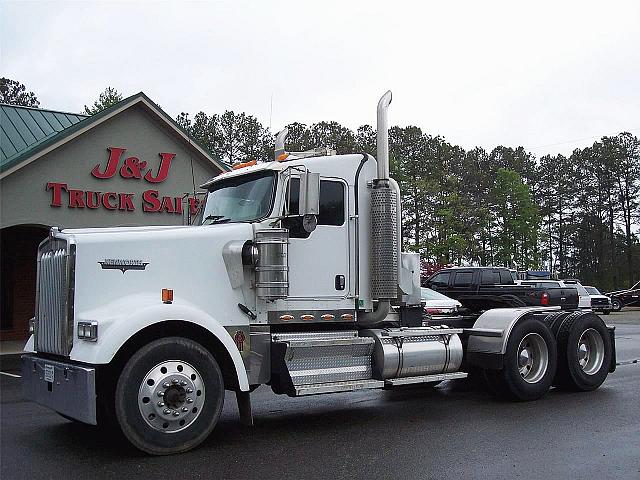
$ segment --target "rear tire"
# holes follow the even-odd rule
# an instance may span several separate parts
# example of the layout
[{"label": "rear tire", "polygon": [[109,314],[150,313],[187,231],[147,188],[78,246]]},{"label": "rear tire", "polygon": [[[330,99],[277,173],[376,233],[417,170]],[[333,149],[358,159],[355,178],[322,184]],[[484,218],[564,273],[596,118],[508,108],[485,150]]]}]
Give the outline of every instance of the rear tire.
[{"label": "rear tire", "polygon": [[143,347],[131,357],[124,367],[117,383],[115,398],[115,412],[118,423],[125,436],[135,447],[149,454],[162,455],[184,452],[194,448],[207,438],[215,426],[222,410],[224,399],[224,387],[222,374],[216,361],[208,350],[192,340],[179,337],[170,337],[157,340]]},{"label": "rear tire", "polygon": [[550,388],[556,371],[557,361],[556,343],[553,335],[548,327],[538,320],[531,318],[523,320],[513,328],[509,337],[504,358],[502,370],[486,370],[484,374],[490,393],[519,401],[530,401],[542,397]]},{"label": "rear tire", "polygon": [[569,318],[560,327],[557,338],[558,344],[558,368],[554,384],[560,388],[577,391],[589,391],[598,388],[606,379],[611,361],[612,349],[610,336],[607,328],[602,319],[591,312],[574,318]]}]

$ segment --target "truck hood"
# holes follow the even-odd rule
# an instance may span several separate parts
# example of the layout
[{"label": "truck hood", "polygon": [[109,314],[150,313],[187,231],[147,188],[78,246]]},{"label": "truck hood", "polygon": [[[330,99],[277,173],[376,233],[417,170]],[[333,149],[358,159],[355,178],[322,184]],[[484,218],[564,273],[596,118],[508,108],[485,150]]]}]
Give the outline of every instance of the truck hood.
[{"label": "truck hood", "polygon": [[124,317],[135,310],[161,304],[161,289],[172,289],[174,297],[173,303],[206,312],[212,316],[226,317],[223,312],[238,311],[237,303],[244,303],[242,288],[232,288],[222,253],[225,246],[231,242],[244,242],[253,238],[252,225],[247,223],[235,223],[204,226],[96,228],[63,230],[61,235],[76,245],[74,309],[76,320],[95,320],[119,316]]}]

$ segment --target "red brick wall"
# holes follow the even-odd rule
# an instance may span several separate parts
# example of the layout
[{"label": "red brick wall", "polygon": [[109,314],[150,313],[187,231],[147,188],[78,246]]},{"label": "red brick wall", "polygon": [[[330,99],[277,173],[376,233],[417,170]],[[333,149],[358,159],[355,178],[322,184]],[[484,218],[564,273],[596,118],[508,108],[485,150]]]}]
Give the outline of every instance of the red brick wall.
[{"label": "red brick wall", "polygon": [[0,260],[1,270],[0,289],[1,295],[0,302],[0,340],[21,340],[28,338],[28,320],[34,316],[37,248],[39,244],[48,235],[48,229],[41,227],[17,226],[0,229]]}]

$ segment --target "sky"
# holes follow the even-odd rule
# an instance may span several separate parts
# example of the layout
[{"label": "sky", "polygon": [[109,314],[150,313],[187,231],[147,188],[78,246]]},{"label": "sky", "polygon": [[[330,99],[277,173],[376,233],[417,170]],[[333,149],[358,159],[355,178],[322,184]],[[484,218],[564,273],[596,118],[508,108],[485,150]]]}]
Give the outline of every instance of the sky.
[{"label": "sky", "polygon": [[229,110],[251,114],[274,132],[291,122],[310,123],[333,120],[353,129],[363,124],[374,124],[377,100],[388,88],[393,91],[390,125],[418,125],[425,133],[444,136],[448,141],[468,149],[479,146],[489,150],[498,145],[523,146],[538,157],[547,154],[570,154],[573,149],[588,146],[601,137],[627,131],[640,136],[640,1],[538,1],[534,2],[452,1],[290,1],[132,2],[117,1],[51,2],[0,0],[0,75],[19,81],[38,96],[42,107],[80,113],[109,85],[126,96],[143,91],[173,117],[181,112],[214,114]]}]

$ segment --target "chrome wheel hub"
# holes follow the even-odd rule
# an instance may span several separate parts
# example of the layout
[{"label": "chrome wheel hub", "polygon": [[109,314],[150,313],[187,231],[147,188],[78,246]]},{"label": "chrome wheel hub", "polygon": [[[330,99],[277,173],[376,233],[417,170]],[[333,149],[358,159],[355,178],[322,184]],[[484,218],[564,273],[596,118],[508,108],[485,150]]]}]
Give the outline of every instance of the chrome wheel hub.
[{"label": "chrome wheel hub", "polygon": [[160,363],[151,369],[143,379],[139,389],[138,398],[138,405],[141,414],[149,426],[157,430],[167,433],[173,433],[183,430],[196,420],[201,411],[205,398],[205,390],[202,378],[198,371],[188,363],[175,360]]},{"label": "chrome wheel hub", "polygon": [[591,328],[584,331],[578,340],[577,353],[578,362],[583,371],[588,375],[594,375],[601,369],[604,359],[604,343],[600,334],[594,329]]},{"label": "chrome wheel hub", "polygon": [[528,333],[521,341],[519,345],[517,359],[519,372],[522,378],[528,383],[536,383],[541,380],[548,368],[549,356],[548,348],[543,338],[538,333]]}]

